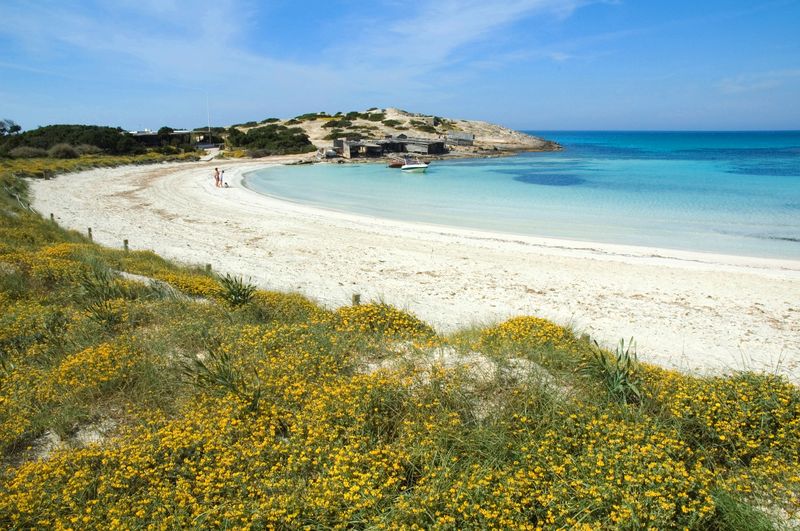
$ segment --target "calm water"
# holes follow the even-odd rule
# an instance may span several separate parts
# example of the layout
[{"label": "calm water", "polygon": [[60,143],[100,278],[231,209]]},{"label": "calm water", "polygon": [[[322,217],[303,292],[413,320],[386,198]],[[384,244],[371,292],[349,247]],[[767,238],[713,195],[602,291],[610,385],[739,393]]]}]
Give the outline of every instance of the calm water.
[{"label": "calm water", "polygon": [[505,158],[434,162],[425,174],[405,174],[379,164],[359,165],[310,165],[259,170],[248,175],[246,185],[260,193],[336,210],[402,220],[417,221],[519,234],[763,257],[800,258],[800,132],[715,133],[711,132],[530,132],[561,143],[566,150],[556,153],[535,153]]}]

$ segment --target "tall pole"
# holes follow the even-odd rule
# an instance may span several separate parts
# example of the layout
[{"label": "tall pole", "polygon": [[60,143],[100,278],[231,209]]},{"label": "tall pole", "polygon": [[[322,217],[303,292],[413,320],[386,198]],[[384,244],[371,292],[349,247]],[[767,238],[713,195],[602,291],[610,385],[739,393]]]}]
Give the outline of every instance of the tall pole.
[{"label": "tall pole", "polygon": [[210,112],[209,101],[208,92],[206,90],[207,115],[208,124],[208,129],[209,139],[210,137]]}]

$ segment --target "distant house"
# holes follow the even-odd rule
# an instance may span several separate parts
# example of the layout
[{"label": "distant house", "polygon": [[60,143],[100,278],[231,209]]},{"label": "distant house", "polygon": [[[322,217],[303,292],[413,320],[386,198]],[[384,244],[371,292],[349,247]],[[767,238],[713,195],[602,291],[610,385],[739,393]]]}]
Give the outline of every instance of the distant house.
[{"label": "distant house", "polygon": [[475,134],[471,133],[451,131],[446,133],[446,141],[449,145],[472,146],[474,143]]}]

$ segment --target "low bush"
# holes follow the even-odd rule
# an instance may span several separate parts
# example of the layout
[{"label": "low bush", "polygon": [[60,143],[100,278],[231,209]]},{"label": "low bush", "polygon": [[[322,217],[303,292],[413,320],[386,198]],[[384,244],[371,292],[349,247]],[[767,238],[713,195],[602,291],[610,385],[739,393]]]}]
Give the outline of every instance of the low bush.
[{"label": "low bush", "polygon": [[9,155],[13,158],[34,158],[47,157],[49,153],[45,149],[26,146],[22,146],[13,149],[9,151]]},{"label": "low bush", "polygon": [[78,158],[80,155],[76,149],[72,146],[65,143],[55,145],[48,150],[48,154],[50,157],[62,159],[71,159]]},{"label": "low bush", "polygon": [[232,306],[236,307],[244,305],[251,301],[256,291],[256,287],[254,285],[247,283],[240,277],[232,276],[227,274],[220,278],[219,281],[222,287],[221,297]]},{"label": "low bush", "polygon": [[83,156],[84,155],[98,155],[104,152],[103,150],[96,146],[88,144],[81,144],[75,147],[76,152],[77,151],[79,155]]},{"label": "low bush", "polygon": [[331,128],[348,127],[352,126],[352,122],[348,120],[339,120],[335,119],[329,121],[321,126],[324,128]]}]

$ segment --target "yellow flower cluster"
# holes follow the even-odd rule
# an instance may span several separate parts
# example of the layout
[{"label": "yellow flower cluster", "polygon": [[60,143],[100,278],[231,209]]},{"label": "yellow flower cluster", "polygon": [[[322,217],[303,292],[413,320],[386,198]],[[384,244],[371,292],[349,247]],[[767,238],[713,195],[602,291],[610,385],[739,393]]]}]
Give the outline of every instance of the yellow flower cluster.
[{"label": "yellow flower cluster", "polygon": [[254,295],[252,303],[262,308],[269,314],[271,318],[286,322],[305,321],[311,321],[320,322],[329,319],[328,313],[305,297],[297,293],[284,293],[272,291],[257,290]]},{"label": "yellow flower cluster", "polygon": [[116,342],[97,345],[67,356],[51,366],[24,365],[24,359],[0,384],[0,449],[14,443],[34,426],[37,416],[45,414],[49,408],[64,404],[72,404],[76,401],[90,402],[107,394],[115,389],[132,383],[132,370],[141,360],[141,354],[122,342]]},{"label": "yellow flower cluster", "polygon": [[510,342],[537,348],[548,347],[558,349],[568,349],[574,345],[575,339],[570,331],[547,320],[532,316],[523,316],[510,319],[496,326],[487,329],[481,332],[480,347],[491,348],[500,344]]},{"label": "yellow flower cluster", "polygon": [[649,366],[645,371],[646,389],[652,393],[650,399],[677,423],[690,438],[690,442],[704,449],[717,466],[723,466],[727,471],[723,484],[745,495],[769,493],[772,498],[789,501],[787,508],[791,515],[800,513],[800,389],[777,376],[766,374],[741,373],[728,377],[696,377]]},{"label": "yellow flower cluster", "polygon": [[41,400],[51,400],[66,392],[76,395],[87,392],[102,392],[110,386],[128,381],[127,376],[139,360],[139,356],[128,345],[117,343],[103,343],[66,357],[49,374],[42,392]]},{"label": "yellow flower cluster", "polygon": [[157,279],[166,282],[176,289],[190,296],[209,298],[215,298],[219,296],[222,289],[218,282],[212,277],[200,274],[185,273],[168,271],[163,271],[152,276]]},{"label": "yellow flower cluster", "polygon": [[433,330],[426,324],[414,316],[410,314],[383,303],[372,303],[370,304],[340,307],[334,314],[335,329],[343,332],[358,333],[376,333],[387,337],[402,338],[429,337],[434,334]]}]

